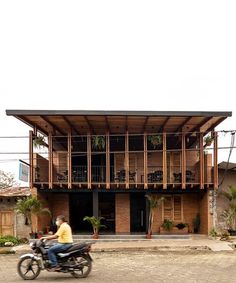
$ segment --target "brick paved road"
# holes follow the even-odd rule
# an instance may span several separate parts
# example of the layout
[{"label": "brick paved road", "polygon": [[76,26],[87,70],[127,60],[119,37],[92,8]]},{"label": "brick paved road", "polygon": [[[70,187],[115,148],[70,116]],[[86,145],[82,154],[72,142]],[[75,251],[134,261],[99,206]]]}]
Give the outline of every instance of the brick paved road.
[{"label": "brick paved road", "polygon": [[[118,252],[108,253],[93,253],[94,263],[93,270],[90,276],[85,279],[75,279],[66,274],[50,273],[43,271],[34,282],[82,282],[143,282],[221,282],[236,282],[236,252],[222,252],[216,253],[209,251],[186,251],[182,252],[142,252],[122,253]],[[25,282],[18,277],[16,271],[16,264],[18,259],[18,255],[0,255],[0,282],[8,283]]]}]

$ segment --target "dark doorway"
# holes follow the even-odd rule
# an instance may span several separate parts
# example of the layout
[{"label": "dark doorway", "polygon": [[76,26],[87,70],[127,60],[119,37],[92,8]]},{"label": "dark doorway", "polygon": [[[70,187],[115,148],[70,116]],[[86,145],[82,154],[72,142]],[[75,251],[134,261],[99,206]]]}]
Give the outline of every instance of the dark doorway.
[{"label": "dark doorway", "polygon": [[70,222],[72,229],[73,233],[77,233],[92,232],[92,228],[90,224],[82,219],[86,216],[92,216],[93,214],[93,197],[92,192],[87,192],[89,193],[82,193],[70,194]]},{"label": "dark doorway", "polygon": [[113,193],[99,193],[99,216],[104,217],[104,220],[102,220],[102,225],[103,223],[106,227],[101,229],[101,232],[104,233],[114,233],[115,231],[115,194]]},{"label": "dark doorway", "polygon": [[141,193],[131,193],[130,196],[130,231],[133,232],[145,232],[146,230],[146,201],[145,194]]}]

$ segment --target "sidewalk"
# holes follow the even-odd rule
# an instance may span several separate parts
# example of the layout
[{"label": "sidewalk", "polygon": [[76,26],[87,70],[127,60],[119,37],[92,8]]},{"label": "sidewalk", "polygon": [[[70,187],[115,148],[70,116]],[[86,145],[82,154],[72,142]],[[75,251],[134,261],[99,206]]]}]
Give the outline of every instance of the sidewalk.
[{"label": "sidewalk", "polygon": [[[210,239],[207,237],[195,237],[188,239],[159,239],[132,241],[105,241],[107,242],[96,240],[85,240],[88,242],[92,242],[96,243],[92,247],[92,252],[103,252],[120,251],[118,252],[127,251],[150,251],[154,250],[167,251],[172,251],[195,250],[210,250],[215,252],[220,251],[235,251],[230,245],[232,243],[224,241]],[[11,248],[17,253],[22,253],[31,251],[29,245],[21,245]]]}]

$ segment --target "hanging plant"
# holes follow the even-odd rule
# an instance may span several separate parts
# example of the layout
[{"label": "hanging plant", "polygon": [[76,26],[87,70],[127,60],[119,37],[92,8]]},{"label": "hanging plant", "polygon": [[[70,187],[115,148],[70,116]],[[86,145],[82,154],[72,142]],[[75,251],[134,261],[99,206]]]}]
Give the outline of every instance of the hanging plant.
[{"label": "hanging plant", "polygon": [[206,146],[211,146],[211,145],[213,141],[213,137],[209,135],[204,139],[204,141]]},{"label": "hanging plant", "polygon": [[105,148],[105,137],[103,136],[93,136],[92,139],[92,147],[93,149],[104,150]]},{"label": "hanging plant", "polygon": [[153,145],[154,149],[159,145],[162,144],[162,139],[161,135],[151,135],[149,136],[148,137],[148,141]]},{"label": "hanging plant", "polygon": [[44,136],[38,135],[40,136],[34,136],[33,139],[33,144],[35,148],[37,148],[44,147],[45,145],[45,140]]}]

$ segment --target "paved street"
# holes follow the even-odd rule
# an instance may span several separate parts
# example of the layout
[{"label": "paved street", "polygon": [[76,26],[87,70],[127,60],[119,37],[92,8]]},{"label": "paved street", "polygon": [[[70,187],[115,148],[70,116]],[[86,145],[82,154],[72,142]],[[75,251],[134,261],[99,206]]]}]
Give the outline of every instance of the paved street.
[{"label": "paved street", "polygon": [[[75,279],[67,274],[51,273],[43,271],[34,282],[85,282],[236,282],[236,252],[223,252],[215,253],[211,251],[188,251],[177,252],[162,252],[158,251],[154,252],[127,252],[123,253],[119,252],[93,253],[94,263],[93,270],[89,277],[85,279]],[[18,276],[16,272],[16,264],[18,259],[18,255],[0,255],[0,282],[24,282]]]}]

